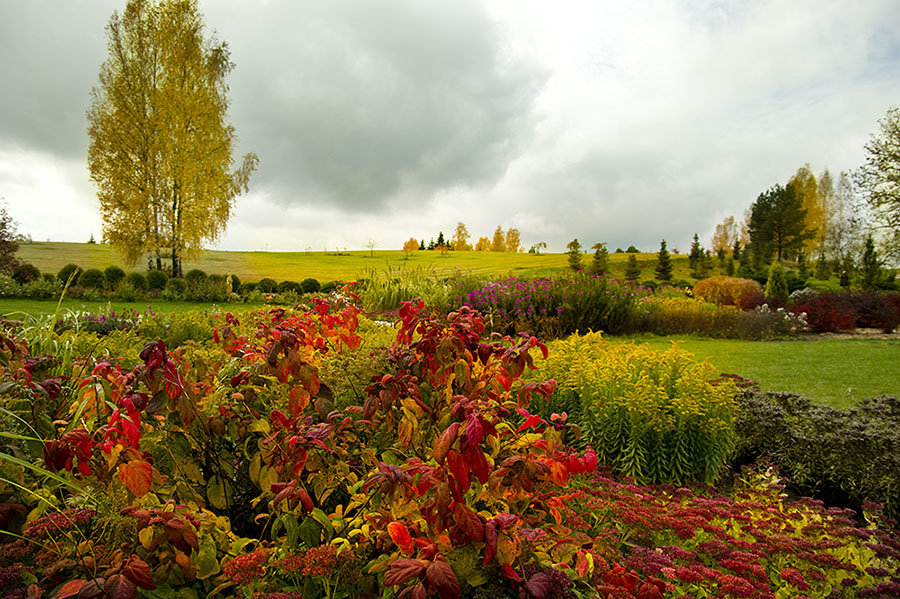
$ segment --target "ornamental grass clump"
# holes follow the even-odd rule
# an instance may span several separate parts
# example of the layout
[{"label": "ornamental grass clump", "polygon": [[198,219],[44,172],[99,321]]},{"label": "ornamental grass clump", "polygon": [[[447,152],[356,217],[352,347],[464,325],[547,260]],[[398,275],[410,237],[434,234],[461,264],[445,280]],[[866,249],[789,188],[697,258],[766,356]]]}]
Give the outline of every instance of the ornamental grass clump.
[{"label": "ornamental grass clump", "polygon": [[713,482],[726,464],[733,446],[736,387],[730,379],[722,379],[708,362],[697,363],[689,353],[675,346],[665,352],[658,352],[645,345],[609,343],[597,332],[553,342],[550,347],[550,358],[536,370],[536,378],[557,380],[556,390],[547,402],[537,399],[531,408],[546,417],[566,411],[581,426],[584,442],[594,447],[600,462],[642,483],[683,483],[689,481]]}]

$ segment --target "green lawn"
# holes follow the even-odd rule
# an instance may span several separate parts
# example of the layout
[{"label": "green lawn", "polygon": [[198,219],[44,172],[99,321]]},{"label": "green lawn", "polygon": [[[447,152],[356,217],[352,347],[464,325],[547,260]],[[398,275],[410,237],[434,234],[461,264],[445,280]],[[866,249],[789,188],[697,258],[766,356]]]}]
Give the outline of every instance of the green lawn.
[{"label": "green lawn", "polygon": [[[208,273],[235,274],[243,281],[255,281],[268,276],[278,281],[314,278],[323,283],[335,280],[348,281],[364,278],[371,269],[421,269],[449,274],[456,271],[502,275],[536,276],[568,271],[567,255],[547,253],[538,254],[518,253],[417,251],[409,254],[399,250],[339,252],[253,252],[205,251],[195,260],[183,263],[184,272],[198,267]],[[56,273],[66,264],[73,263],[84,268],[101,268],[116,265],[128,270],[144,271],[147,266],[141,262],[130,268],[108,245],[59,242],[35,242],[20,245],[17,257],[36,266],[42,272]],[[636,254],[642,270],[640,280],[653,279],[656,259],[655,253]],[[691,280],[686,256],[673,257],[674,279]],[[614,276],[623,276],[627,255],[612,253],[609,257],[609,267]],[[589,269],[592,255],[583,255],[583,266]]]},{"label": "green lawn", "polygon": [[[836,407],[846,407],[863,398],[881,394],[888,394],[900,397],[900,339],[826,339],[756,342],[710,339],[689,336],[680,338],[681,347],[695,355],[699,360],[709,358],[711,363],[722,372],[735,373],[759,382],[764,391],[790,391]],[[629,338],[661,350],[670,347],[676,337],[637,336]]]},{"label": "green lawn", "polygon": [[[246,304],[226,304],[220,305],[191,302],[160,300],[145,301],[139,302],[107,301],[92,301],[77,299],[64,299],[61,305],[61,311],[67,310],[97,312],[107,312],[112,309],[119,313],[134,310],[144,313],[150,306],[156,313],[182,312],[198,309],[208,311],[236,311],[263,307]],[[54,313],[57,307],[57,300],[4,299],[0,299],[0,315],[6,318],[19,319],[23,314],[34,315],[44,315]]]}]

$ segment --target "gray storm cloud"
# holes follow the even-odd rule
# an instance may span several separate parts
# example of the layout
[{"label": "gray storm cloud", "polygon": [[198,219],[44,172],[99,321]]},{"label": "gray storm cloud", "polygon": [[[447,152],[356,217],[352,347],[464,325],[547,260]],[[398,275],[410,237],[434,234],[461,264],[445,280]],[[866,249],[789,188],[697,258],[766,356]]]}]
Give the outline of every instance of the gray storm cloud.
[{"label": "gray storm cloud", "polygon": [[254,26],[251,16],[238,21],[250,30],[231,46],[237,67],[231,81],[232,89],[254,90],[235,99],[233,110],[243,146],[258,152],[262,161],[256,184],[275,188],[271,195],[281,203],[320,203],[374,212],[400,197],[424,200],[443,188],[493,183],[528,143],[535,123],[532,106],[546,75],[531,63],[514,60],[504,42],[504,32],[476,3],[411,0],[359,2],[323,0],[279,7],[279,20],[269,19]]}]

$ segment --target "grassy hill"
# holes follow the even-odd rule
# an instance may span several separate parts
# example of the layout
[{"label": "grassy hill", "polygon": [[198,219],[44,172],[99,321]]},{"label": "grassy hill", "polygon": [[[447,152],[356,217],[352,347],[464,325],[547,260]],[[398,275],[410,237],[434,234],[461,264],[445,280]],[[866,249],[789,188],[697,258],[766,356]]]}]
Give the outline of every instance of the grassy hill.
[{"label": "grassy hill", "polygon": [[[567,270],[567,255],[546,253],[539,254],[515,253],[415,251],[408,256],[401,250],[352,251],[336,253],[327,252],[275,252],[215,251],[205,251],[195,260],[184,262],[184,272],[198,267],[208,273],[235,274],[244,281],[254,281],[268,276],[278,281],[314,278],[322,282],[363,278],[373,269],[423,269],[448,274],[457,271],[498,275],[512,274],[522,276],[545,275]],[[57,273],[65,264],[73,263],[83,268],[104,268],[113,264],[128,270],[144,271],[146,266],[141,262],[129,268],[109,245],[60,242],[36,242],[20,245],[17,257],[33,264],[43,272]],[[653,278],[656,254],[638,254],[638,262],[643,269],[640,280]],[[613,254],[609,256],[610,271],[617,276],[623,275],[627,254]],[[673,256],[674,279],[688,279],[687,258]],[[590,254],[584,256],[583,263],[589,267],[591,258]]]}]

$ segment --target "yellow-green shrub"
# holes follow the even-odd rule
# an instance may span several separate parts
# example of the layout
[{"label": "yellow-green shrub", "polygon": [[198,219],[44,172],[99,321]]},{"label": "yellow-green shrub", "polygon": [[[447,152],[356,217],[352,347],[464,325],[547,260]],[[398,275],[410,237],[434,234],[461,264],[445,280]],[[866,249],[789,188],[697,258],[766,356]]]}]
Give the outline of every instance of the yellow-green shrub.
[{"label": "yellow-green shrub", "polygon": [[716,276],[699,281],[694,287],[693,293],[695,297],[718,305],[741,306],[744,299],[762,294],[762,289],[759,283],[753,280],[741,278],[722,276]]},{"label": "yellow-green shrub", "polygon": [[531,407],[546,417],[566,410],[581,427],[585,442],[594,448],[601,463],[609,464],[614,470],[646,483],[679,483],[694,481],[712,482],[725,464],[733,445],[733,428],[737,389],[730,380],[712,382],[718,375],[712,364],[693,361],[692,355],[675,345],[665,352],[658,352],[645,345],[610,343],[597,333],[570,337],[550,343],[550,356],[533,375],[538,379],[555,378],[557,387],[549,402]]}]

